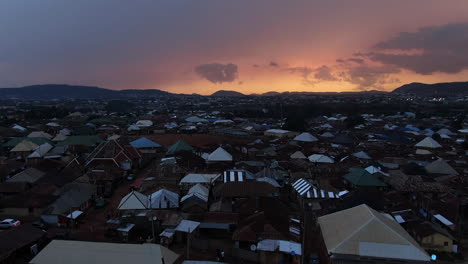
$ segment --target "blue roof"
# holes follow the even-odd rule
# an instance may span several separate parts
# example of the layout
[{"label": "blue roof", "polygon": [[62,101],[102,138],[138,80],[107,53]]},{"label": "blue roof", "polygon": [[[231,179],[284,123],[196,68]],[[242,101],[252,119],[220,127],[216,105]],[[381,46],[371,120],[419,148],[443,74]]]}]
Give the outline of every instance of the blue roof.
[{"label": "blue roof", "polygon": [[148,139],[144,137],[143,137],[141,138],[140,138],[131,142],[130,141],[130,146],[131,145],[136,148],[159,148],[163,146],[159,144]]}]

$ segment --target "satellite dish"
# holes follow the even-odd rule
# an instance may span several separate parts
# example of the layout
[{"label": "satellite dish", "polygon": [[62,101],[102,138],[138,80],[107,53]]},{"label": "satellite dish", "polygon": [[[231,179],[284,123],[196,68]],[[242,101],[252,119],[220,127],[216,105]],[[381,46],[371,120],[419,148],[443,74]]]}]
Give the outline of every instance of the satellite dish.
[{"label": "satellite dish", "polygon": [[250,246],[250,250],[252,251],[256,251],[257,248],[255,244],[253,244]]}]

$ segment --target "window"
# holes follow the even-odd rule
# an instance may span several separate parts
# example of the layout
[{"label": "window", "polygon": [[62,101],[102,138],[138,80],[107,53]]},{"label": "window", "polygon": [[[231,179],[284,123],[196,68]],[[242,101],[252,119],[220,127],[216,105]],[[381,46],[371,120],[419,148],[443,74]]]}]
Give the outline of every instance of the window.
[{"label": "window", "polygon": [[448,246],[449,244],[448,240],[447,242],[446,240],[444,243],[444,246]]}]

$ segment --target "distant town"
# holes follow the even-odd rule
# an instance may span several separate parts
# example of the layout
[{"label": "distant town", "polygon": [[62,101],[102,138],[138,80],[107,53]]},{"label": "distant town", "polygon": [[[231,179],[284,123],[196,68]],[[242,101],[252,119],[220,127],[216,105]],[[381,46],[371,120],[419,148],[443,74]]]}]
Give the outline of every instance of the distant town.
[{"label": "distant town", "polygon": [[467,89],[428,89],[414,84],[397,92],[315,93],[269,93],[261,96],[222,91],[211,96],[171,94],[160,91],[129,90],[113,97],[114,91],[89,89],[95,94],[79,93],[64,95],[65,87],[55,96],[49,85],[28,98],[26,88],[10,91],[0,90],[0,143],[0,263],[111,263],[246,263],[305,263],[309,264],[404,263],[462,263],[468,256],[468,184],[468,102]]}]

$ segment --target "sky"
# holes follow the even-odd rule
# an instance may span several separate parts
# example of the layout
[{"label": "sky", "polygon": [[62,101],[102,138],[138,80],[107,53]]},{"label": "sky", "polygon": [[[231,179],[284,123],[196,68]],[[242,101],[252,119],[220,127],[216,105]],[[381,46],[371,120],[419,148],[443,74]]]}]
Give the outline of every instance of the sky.
[{"label": "sky", "polygon": [[69,84],[97,86],[112,89],[158,89],[176,93],[210,94],[218,90],[233,90],[248,94],[275,91],[337,92],[342,91],[391,90],[409,82],[433,83],[468,80],[468,0],[326,0],[243,0],[231,1],[209,0],[79,0],[1,0],[0,7],[0,87],[18,87],[37,84]]}]

